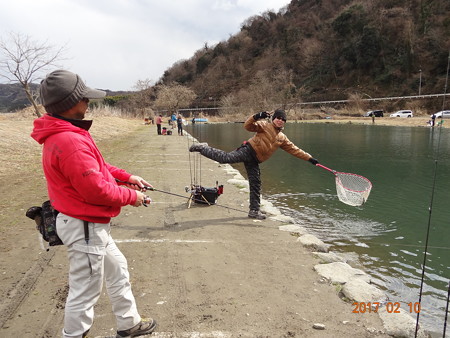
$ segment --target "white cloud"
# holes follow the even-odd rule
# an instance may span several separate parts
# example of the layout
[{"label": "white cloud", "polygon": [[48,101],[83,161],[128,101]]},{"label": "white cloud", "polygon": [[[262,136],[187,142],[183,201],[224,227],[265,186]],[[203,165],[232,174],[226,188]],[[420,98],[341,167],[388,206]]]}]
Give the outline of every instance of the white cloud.
[{"label": "white cloud", "polygon": [[156,81],[162,76],[164,71],[177,61],[189,58],[206,43],[213,45],[228,38],[238,32],[243,21],[249,17],[260,14],[267,10],[277,11],[288,4],[290,0],[174,0],[170,1],[144,0],[16,0],[3,3],[0,13],[0,31],[4,40],[10,31],[27,35],[40,42],[44,42],[59,47],[67,45],[66,55],[69,59],[63,62],[64,68],[76,72],[92,87],[115,90],[131,90],[138,79],[148,79]]}]

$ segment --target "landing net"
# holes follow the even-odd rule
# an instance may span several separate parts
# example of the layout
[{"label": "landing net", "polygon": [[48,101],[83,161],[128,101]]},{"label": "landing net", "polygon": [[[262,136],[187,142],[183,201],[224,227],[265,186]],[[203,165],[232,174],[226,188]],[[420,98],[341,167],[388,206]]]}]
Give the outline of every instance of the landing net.
[{"label": "landing net", "polygon": [[336,172],[336,188],[338,197],[340,201],[346,204],[353,206],[360,206],[364,204],[367,200],[369,196],[370,192],[372,188],[372,183],[366,178],[362,176],[350,173]]}]

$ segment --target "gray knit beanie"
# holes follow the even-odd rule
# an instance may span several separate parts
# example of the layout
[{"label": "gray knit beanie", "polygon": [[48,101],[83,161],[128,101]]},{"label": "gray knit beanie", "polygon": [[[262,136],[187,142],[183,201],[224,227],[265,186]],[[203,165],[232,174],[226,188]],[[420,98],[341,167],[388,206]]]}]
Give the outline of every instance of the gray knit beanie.
[{"label": "gray knit beanie", "polygon": [[282,109],[277,109],[272,116],[272,120],[277,119],[275,118],[279,118],[286,122],[287,118],[285,111]]},{"label": "gray knit beanie", "polygon": [[106,92],[89,88],[84,83],[78,75],[65,70],[57,70],[47,75],[47,77],[41,82],[40,89],[40,99],[47,112],[51,114],[58,114],[66,111],[78,104],[83,98],[93,99],[102,98],[106,95]]}]

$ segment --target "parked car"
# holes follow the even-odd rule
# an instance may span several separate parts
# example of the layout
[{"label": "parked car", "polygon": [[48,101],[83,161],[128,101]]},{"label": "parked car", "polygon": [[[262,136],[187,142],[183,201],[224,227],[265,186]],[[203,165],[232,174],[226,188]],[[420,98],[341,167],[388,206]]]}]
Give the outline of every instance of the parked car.
[{"label": "parked car", "polygon": [[410,110],[401,110],[389,115],[391,116],[389,117],[400,117],[409,118],[413,117],[413,112]]},{"label": "parked car", "polygon": [[[450,118],[450,110],[443,110],[445,111],[441,111],[434,114],[436,118]],[[434,115],[429,116],[431,117]]]},{"label": "parked car", "polygon": [[373,117],[371,116],[379,117],[383,117],[384,115],[384,111],[382,110],[371,110],[373,111],[369,111],[364,114],[364,117]]}]

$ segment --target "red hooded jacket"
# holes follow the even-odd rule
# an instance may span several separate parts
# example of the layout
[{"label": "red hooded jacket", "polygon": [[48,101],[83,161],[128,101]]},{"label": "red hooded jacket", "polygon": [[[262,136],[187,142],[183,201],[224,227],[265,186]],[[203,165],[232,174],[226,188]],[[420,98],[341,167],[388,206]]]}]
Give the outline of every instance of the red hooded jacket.
[{"label": "red hooded jacket", "polygon": [[34,121],[34,128],[31,136],[40,144],[44,144],[42,159],[43,167],[47,183],[48,193],[52,206],[57,210],[72,217],[96,223],[108,223],[111,218],[119,214],[122,206],[135,204],[137,197],[135,191],[118,185],[115,179],[126,181],[132,176],[124,170],[115,167],[105,162],[93,139],[88,131],[74,125],[68,121],[46,115]]}]

